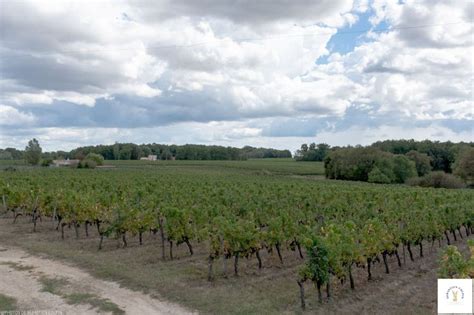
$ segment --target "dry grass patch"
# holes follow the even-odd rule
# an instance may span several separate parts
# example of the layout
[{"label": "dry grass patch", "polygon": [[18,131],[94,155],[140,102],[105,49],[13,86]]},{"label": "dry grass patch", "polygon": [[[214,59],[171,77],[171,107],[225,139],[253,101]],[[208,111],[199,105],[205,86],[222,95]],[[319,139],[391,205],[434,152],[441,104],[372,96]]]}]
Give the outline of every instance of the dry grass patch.
[{"label": "dry grass patch", "polygon": [[16,262],[6,261],[8,262],[0,262],[0,265],[5,265],[10,267],[18,271],[29,271],[34,269],[35,268],[34,266],[24,265],[21,264]]}]

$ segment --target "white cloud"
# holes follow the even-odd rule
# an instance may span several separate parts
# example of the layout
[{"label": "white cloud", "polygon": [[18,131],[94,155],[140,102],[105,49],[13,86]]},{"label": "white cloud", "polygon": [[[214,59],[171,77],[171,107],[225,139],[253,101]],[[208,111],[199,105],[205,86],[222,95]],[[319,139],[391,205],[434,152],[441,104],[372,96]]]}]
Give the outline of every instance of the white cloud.
[{"label": "white cloud", "polygon": [[473,119],[472,57],[474,53],[472,38],[473,27],[465,13],[471,6],[465,2],[460,3],[421,1],[407,1],[403,5],[397,1],[375,1],[371,4],[376,13],[372,20],[375,25],[384,20],[389,21],[395,29],[379,35],[373,34],[373,41],[362,44],[353,51],[343,56],[335,54],[329,58],[329,64],[318,67],[323,71],[339,72],[366,88],[366,101],[379,105],[379,114],[385,115],[394,111],[417,120],[446,119]]},{"label": "white cloud", "polygon": [[447,128],[435,123],[425,127],[419,127],[407,128],[403,126],[390,126],[386,125],[374,128],[360,126],[352,127],[346,130],[340,131],[326,131],[319,134],[315,137],[315,142],[322,142],[338,146],[362,144],[363,145],[368,145],[380,140],[399,139],[414,139],[420,141],[428,139],[442,141],[467,142],[472,141],[474,135],[472,130],[457,133]]},{"label": "white cloud", "polygon": [[[164,0],[153,2],[139,0],[99,1],[25,1],[2,2],[2,38],[0,52],[2,71],[0,102],[4,105],[0,121],[12,121],[5,116],[20,117],[14,127],[22,131],[21,122],[37,128],[25,130],[28,135],[38,132],[57,145],[79,143],[67,139],[81,136],[81,144],[127,139],[135,143],[143,139],[140,129],[184,123],[184,129],[196,131],[196,136],[170,128],[180,136],[174,137],[168,132],[170,141],[233,143],[271,143],[271,138],[262,132],[269,123],[282,117],[303,120],[308,117],[327,120],[328,125],[338,119],[347,122],[346,128],[361,126],[364,121],[349,117],[354,109],[367,110],[366,120],[380,124],[387,124],[386,116],[407,121],[428,123],[439,120],[473,120],[473,83],[472,2],[446,1],[397,0],[275,1],[236,1],[206,0],[202,1]],[[346,53],[328,51],[328,43],[345,26],[354,24],[364,12],[372,13],[370,21],[375,29],[389,25],[392,31],[363,33],[354,51]],[[304,138],[281,137],[293,130],[283,130],[274,142],[291,144]],[[397,136],[397,130],[387,126],[386,135]],[[327,64],[314,64],[322,56],[327,56]],[[460,134],[441,131],[455,139]],[[370,134],[360,132],[361,136],[371,139]]]},{"label": "white cloud", "polygon": [[0,126],[27,125],[31,123],[35,120],[34,116],[29,113],[22,112],[13,107],[5,105],[0,105]]}]

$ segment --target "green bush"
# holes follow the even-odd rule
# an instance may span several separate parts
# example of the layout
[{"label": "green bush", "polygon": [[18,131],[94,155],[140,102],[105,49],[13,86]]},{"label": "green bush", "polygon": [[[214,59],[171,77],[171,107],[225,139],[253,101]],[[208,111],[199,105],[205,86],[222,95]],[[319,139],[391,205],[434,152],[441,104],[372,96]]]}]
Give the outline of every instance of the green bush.
[{"label": "green bush", "polygon": [[43,159],[41,162],[41,166],[46,167],[50,166],[53,162],[53,160],[51,159]]},{"label": "green bush", "polygon": [[384,174],[376,165],[368,175],[368,182],[375,183],[379,183],[388,184],[392,182],[392,180],[385,174]]},{"label": "green bush", "polygon": [[103,165],[104,159],[104,157],[102,155],[94,153],[89,153],[85,158],[85,160],[94,161],[96,165]]},{"label": "green bush", "polygon": [[[377,162],[382,163],[381,160],[390,157],[390,153],[381,152],[380,150],[372,148],[346,148],[333,151],[325,158],[325,167],[326,177],[332,179],[352,180],[363,181],[368,181],[368,175]],[[383,171],[383,167],[379,167]]]},{"label": "green bush", "polygon": [[83,159],[78,165],[78,168],[85,168],[92,169],[96,168],[97,164],[96,161],[87,159]]},{"label": "green bush", "polygon": [[409,185],[414,186],[428,187],[441,188],[456,189],[465,187],[464,183],[458,178],[451,174],[445,173],[442,171],[435,171],[437,172],[432,172],[422,177],[408,179],[406,183]]},{"label": "green bush", "polygon": [[439,264],[438,275],[441,278],[474,278],[474,240],[468,240],[468,244],[470,251],[471,256],[467,261],[459,251],[457,247],[450,245],[443,251],[439,260]]},{"label": "green bush", "polygon": [[403,183],[409,178],[417,176],[416,163],[402,155],[395,155],[372,148],[345,148],[332,151],[325,160],[325,167],[326,177],[333,179],[337,179],[367,181],[377,183]]}]

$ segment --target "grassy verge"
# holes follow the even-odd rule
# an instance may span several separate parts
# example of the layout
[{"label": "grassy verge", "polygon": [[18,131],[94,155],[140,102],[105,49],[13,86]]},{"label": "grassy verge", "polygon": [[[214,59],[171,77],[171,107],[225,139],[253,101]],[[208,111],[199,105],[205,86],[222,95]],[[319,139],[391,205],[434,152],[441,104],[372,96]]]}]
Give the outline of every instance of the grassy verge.
[{"label": "grassy verge", "polygon": [[39,277],[39,282],[41,283],[43,292],[47,292],[56,295],[61,295],[66,285],[70,284],[67,280],[67,279],[56,277],[57,278],[52,278],[44,276]]},{"label": "grassy verge", "polygon": [[114,315],[121,315],[126,313],[121,309],[114,303],[107,299],[101,298],[96,295],[88,293],[71,293],[63,296],[68,304],[86,304],[90,305],[94,308],[101,312],[110,313]]},{"label": "grassy verge", "polygon": [[17,306],[17,302],[16,299],[13,298],[3,294],[0,294],[0,311],[12,311],[16,310]]},{"label": "grassy verge", "polygon": [[54,278],[43,276],[38,280],[42,285],[42,291],[57,295],[63,298],[67,303],[72,305],[81,304],[89,305],[93,308],[101,312],[110,313],[114,315],[121,315],[125,313],[119,306],[107,299],[99,297],[98,295],[90,293],[79,292],[75,292],[74,288],[71,288],[69,281],[66,279],[58,277]]}]

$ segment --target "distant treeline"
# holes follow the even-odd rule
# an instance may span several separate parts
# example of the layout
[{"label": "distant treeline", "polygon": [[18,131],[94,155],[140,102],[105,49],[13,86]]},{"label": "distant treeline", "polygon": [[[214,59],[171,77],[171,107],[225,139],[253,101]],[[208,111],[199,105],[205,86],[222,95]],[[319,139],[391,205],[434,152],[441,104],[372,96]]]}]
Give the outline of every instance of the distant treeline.
[{"label": "distant treeline", "polygon": [[425,154],[429,157],[431,166],[433,170],[441,170],[447,172],[452,172],[452,167],[457,155],[463,148],[470,147],[474,147],[473,141],[468,143],[462,142],[458,143],[433,141],[427,140],[421,141],[417,141],[413,140],[393,140],[379,141],[367,146],[363,146],[331,147],[326,144],[303,144],[300,149],[295,152],[295,159],[299,161],[324,161],[327,155],[331,152],[341,149],[370,148],[374,148],[384,152],[388,152],[394,154],[404,155],[411,151],[414,151]]},{"label": "distant treeline", "polygon": [[372,147],[380,149],[382,151],[389,152],[395,154],[406,154],[411,151],[416,151],[428,155],[433,170],[439,170],[451,173],[458,154],[465,149],[470,147],[474,147],[474,142],[459,142],[461,143],[431,141],[427,140],[422,141],[406,140],[388,140],[384,141],[380,141],[372,144]]},{"label": "distant treeline", "polygon": [[[294,156],[297,161],[324,161],[326,177],[332,179],[354,180],[381,183],[403,183],[411,178],[428,176],[431,171],[439,171],[443,173],[454,173],[468,183],[472,183],[474,143],[462,143],[404,140],[380,141],[368,146],[331,147],[326,144],[303,144]],[[438,174],[437,177],[444,176],[443,180],[453,181],[457,179]],[[455,183],[450,186],[460,186]]]},{"label": "distant treeline", "polygon": [[[173,159],[180,160],[242,160],[256,158],[292,158],[290,150],[279,150],[267,148],[257,148],[248,146],[241,148],[218,146],[195,145],[191,144],[181,145],[147,144],[143,144],[139,145],[131,143],[116,143],[112,145],[103,145],[80,147],[68,152],[64,151],[46,152],[42,154],[42,159],[56,159],[61,158],[78,159],[82,159],[90,153],[94,153],[102,155],[107,160],[138,160],[149,155],[156,155],[158,159],[165,160],[169,160]],[[0,159],[24,159],[24,151],[11,148],[0,149]]]}]

